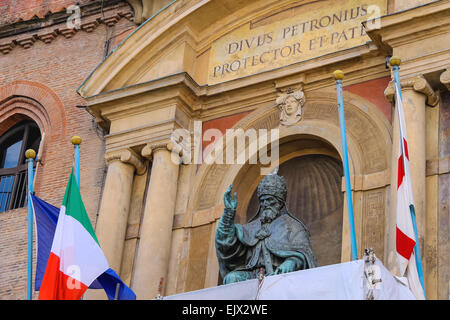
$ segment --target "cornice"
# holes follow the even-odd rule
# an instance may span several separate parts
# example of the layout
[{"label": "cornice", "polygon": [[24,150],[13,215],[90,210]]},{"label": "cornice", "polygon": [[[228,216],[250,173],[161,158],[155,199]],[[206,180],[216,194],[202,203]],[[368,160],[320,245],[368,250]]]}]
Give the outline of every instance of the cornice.
[{"label": "cornice", "polygon": [[101,93],[91,96],[85,97],[88,103],[88,106],[101,105],[107,104],[122,99],[129,99],[129,97],[136,96],[160,90],[174,89],[178,86],[181,86],[193,92],[197,95],[201,95],[204,90],[192,78],[189,74],[185,72],[179,73],[148,81]]},{"label": "cornice", "polygon": [[[181,111],[190,119],[205,121],[248,111],[274,103],[278,92],[286,87],[294,87],[302,83],[306,94],[310,92],[334,87],[334,81],[329,71],[339,67],[337,63],[330,66],[322,66],[314,68],[306,72],[301,72],[285,76],[283,72],[275,73],[263,81],[243,82],[239,79],[222,84],[200,86],[188,73],[184,72],[103,93],[87,98],[88,111],[94,116],[98,124],[108,132],[111,121],[140,113],[174,106]],[[357,83],[390,76],[389,70],[385,68],[385,56],[359,56],[359,57],[338,63],[340,67],[346,74],[345,86]]]},{"label": "cornice", "polygon": [[155,122],[135,128],[112,133],[105,136],[106,148],[109,151],[120,150],[126,148],[131,148],[137,152],[145,145],[149,143],[156,143],[159,141],[164,141],[170,138],[177,129],[184,129],[183,125],[176,119],[172,118],[164,121]]},{"label": "cornice", "polygon": [[130,7],[121,1],[117,1],[108,5],[102,10],[98,2],[93,5],[86,5],[81,8],[81,22],[80,29],[66,27],[66,21],[70,15],[64,11],[52,14],[44,19],[40,19],[33,23],[28,21],[11,24],[0,28],[0,52],[6,55],[14,49],[21,48],[25,49],[29,48],[39,41],[44,43],[49,44],[60,35],[68,39],[72,38],[76,33],[81,32],[89,33],[94,31],[99,25],[103,24],[110,28],[124,18],[133,22],[133,13]]},{"label": "cornice", "polygon": [[[207,82],[203,72],[198,71],[206,68],[207,52],[216,38],[245,22],[268,19],[271,14],[292,8],[321,1],[303,0],[284,0],[280,1],[270,0],[266,1],[244,2],[237,0],[227,1],[227,7],[219,0],[212,1],[186,0],[181,7],[174,3],[154,15],[128,36],[104,59],[78,87],[77,92],[85,99],[99,94],[148,80],[143,76],[143,69],[148,69],[150,65],[165,53],[164,48],[173,48],[167,45],[181,39],[189,45],[189,54],[179,61],[175,72],[191,72],[191,76],[202,86]],[[331,65],[366,55],[371,56],[377,55],[378,48],[373,43],[369,42],[359,46],[315,57],[307,60],[257,74],[242,77],[237,81],[223,82],[209,90],[210,94],[220,93],[222,86],[229,90],[246,86],[258,82],[263,82],[280,75],[287,76],[324,66]],[[197,55],[192,61],[193,66],[187,64],[191,63],[190,55]],[[154,75],[165,72],[158,69]],[[150,77],[151,72],[146,75]]]},{"label": "cornice", "polygon": [[[153,41],[182,21],[188,15],[204,5],[206,1],[198,0],[186,1],[186,5],[176,7],[176,1],[173,1],[153,15],[132,32],[117,46],[98,65],[76,90],[84,98],[101,93],[122,68],[136,59],[136,55],[140,54],[143,48],[151,47]],[[100,86],[97,85],[100,78]]]},{"label": "cornice", "polygon": [[[384,67],[385,57],[379,54],[375,46],[371,45],[364,45],[356,48],[333,53],[324,57],[317,57],[309,61],[301,62],[268,71],[213,85],[200,85],[186,72],[181,72],[156,79],[84,97],[88,101],[88,106],[101,105],[153,91],[170,89],[180,85],[196,96],[206,98],[252,86],[269,82],[280,88],[302,82],[306,85],[313,86],[324,80],[328,83],[331,75],[328,71],[334,67],[345,68],[346,76],[346,85],[358,78],[375,78],[390,75]],[[194,106],[194,111],[201,108]]]},{"label": "cornice", "polygon": [[271,103],[276,97],[277,92],[286,87],[291,87],[302,83],[306,92],[326,88],[334,85],[330,70],[337,68],[344,70],[346,77],[345,86],[361,82],[389,76],[389,71],[385,67],[385,57],[376,54],[366,55],[352,49],[352,54],[347,60],[330,62],[329,65],[317,62],[298,70],[294,66],[289,66],[268,72],[213,85],[199,85],[187,72],[183,72],[91,96],[86,98],[89,112],[107,127],[111,119],[150,110],[154,108],[162,108],[170,104],[175,104],[183,109],[188,116],[203,121],[232,114],[251,110],[260,105]]},{"label": "cornice", "polygon": [[363,22],[367,34],[376,45],[387,54],[392,53],[392,48],[408,43],[413,42],[439,34],[445,34],[449,32],[450,28],[450,0],[440,0],[425,5],[399,12],[387,15],[380,18],[381,28],[375,24],[370,24]]}]

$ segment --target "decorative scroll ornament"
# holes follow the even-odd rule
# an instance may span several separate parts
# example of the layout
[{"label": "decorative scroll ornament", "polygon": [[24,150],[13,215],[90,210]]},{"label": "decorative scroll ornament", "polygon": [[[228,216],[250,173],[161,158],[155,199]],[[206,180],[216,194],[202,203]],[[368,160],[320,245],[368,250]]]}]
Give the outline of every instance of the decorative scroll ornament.
[{"label": "decorative scroll ornament", "polygon": [[281,94],[276,100],[276,105],[280,108],[281,112],[280,117],[280,123],[285,126],[292,125],[297,123],[301,120],[302,116],[302,108],[306,101],[304,93],[301,89],[296,91],[289,90],[285,93]]},{"label": "decorative scroll ornament", "polygon": [[113,161],[117,160],[134,166],[138,175],[142,175],[146,172],[147,168],[146,164],[143,162],[141,157],[134,151],[130,148],[125,148],[125,149],[107,152],[105,156],[106,161],[108,164]]}]

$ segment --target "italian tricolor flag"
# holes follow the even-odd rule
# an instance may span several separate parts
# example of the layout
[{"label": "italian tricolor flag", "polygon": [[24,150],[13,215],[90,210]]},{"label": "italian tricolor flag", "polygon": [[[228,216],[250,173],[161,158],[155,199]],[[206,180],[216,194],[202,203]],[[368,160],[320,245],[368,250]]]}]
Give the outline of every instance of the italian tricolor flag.
[{"label": "italian tricolor flag", "polygon": [[72,170],[66,190],[57,223],[50,254],[44,276],[41,286],[39,296],[39,300],[79,300],[93,281],[97,278],[109,268],[108,262],[101,248],[83,204],[77,183]]}]

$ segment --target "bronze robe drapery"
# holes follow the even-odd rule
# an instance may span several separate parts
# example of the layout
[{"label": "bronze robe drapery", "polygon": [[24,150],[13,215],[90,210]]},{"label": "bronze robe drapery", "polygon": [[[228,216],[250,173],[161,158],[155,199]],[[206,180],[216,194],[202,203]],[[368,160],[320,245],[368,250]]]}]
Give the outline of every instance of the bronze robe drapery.
[{"label": "bronze robe drapery", "polygon": [[216,248],[221,276],[224,278],[230,271],[252,271],[256,273],[260,266],[264,267],[266,275],[273,271],[288,258],[297,259],[301,261],[301,269],[306,269],[316,267],[317,263],[310,244],[308,231],[301,221],[292,216],[285,211],[267,226],[267,236],[262,239],[260,235],[261,224],[259,219],[253,218],[247,225],[234,224],[230,227],[220,221],[218,227],[216,235]]}]

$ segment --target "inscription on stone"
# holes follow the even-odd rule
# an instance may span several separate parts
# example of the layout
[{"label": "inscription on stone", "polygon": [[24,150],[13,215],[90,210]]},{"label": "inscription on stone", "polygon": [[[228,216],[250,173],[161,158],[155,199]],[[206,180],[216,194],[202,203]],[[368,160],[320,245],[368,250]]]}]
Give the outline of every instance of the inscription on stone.
[{"label": "inscription on stone", "polygon": [[370,23],[377,23],[377,18],[386,14],[386,0],[370,0],[336,1],[322,1],[304,5],[295,10],[291,10],[292,14],[287,18],[280,14],[280,20],[264,24],[256,24],[256,26],[250,22],[232,31],[214,42],[211,48],[208,76],[208,83],[212,84],[231,80],[249,75],[266,71],[361,45],[370,40],[366,34],[361,22],[370,20]]}]

